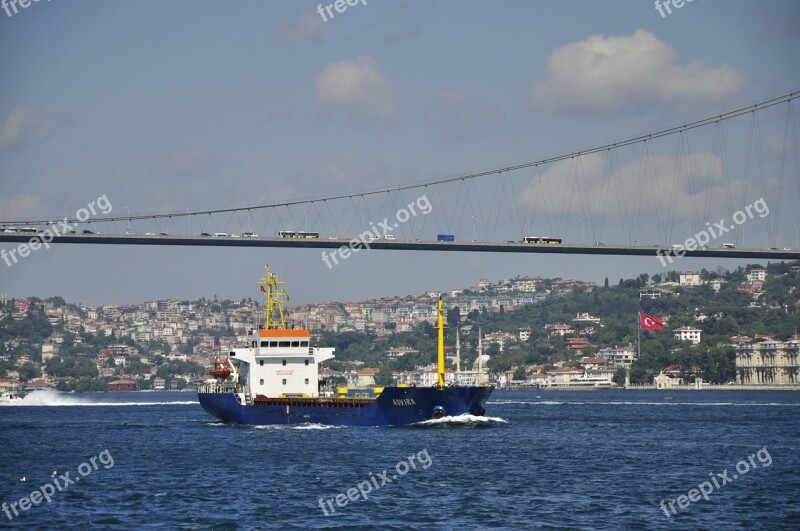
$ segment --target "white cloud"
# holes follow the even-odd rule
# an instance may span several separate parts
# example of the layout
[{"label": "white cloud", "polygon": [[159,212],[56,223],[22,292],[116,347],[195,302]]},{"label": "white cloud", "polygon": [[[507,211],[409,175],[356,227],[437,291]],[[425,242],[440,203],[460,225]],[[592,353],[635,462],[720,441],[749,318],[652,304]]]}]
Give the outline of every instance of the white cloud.
[{"label": "white cloud", "polygon": [[743,85],[746,76],[724,63],[717,67],[710,67],[697,60],[683,65],[677,63],[677,53],[671,45],[658,39],[649,31],[638,29],[630,36],[592,35],[585,40],[568,44],[554,51],[547,59],[547,79],[534,84],[531,95],[532,104],[536,107],[554,111],[577,111],[605,113],[636,109],[649,104],[715,99],[736,93]]},{"label": "white cloud", "polygon": [[573,224],[580,216],[603,220],[607,227],[631,226],[632,220],[638,218],[651,224],[670,223],[679,231],[688,227],[687,220],[702,224],[731,214],[727,199],[730,195],[734,208],[741,195],[740,182],[726,179],[726,165],[718,155],[707,152],[699,152],[680,159],[661,153],[650,155],[645,165],[639,157],[624,163],[615,162],[613,175],[609,178],[608,161],[606,154],[589,154],[549,165],[546,172],[539,173],[520,193],[521,204],[528,204],[542,226],[565,222],[568,211]]},{"label": "white cloud", "polygon": [[34,218],[45,211],[44,205],[40,196],[28,194],[18,194],[7,197],[0,197],[0,219],[25,219]]},{"label": "white cloud", "polygon": [[321,35],[324,26],[324,22],[319,14],[315,11],[308,9],[303,9],[298,18],[292,25],[281,26],[279,32],[283,40],[290,44],[296,45],[305,43],[314,39]]},{"label": "white cloud", "polygon": [[485,136],[486,134],[495,130],[503,123],[504,119],[502,112],[490,105],[473,101],[466,93],[454,90],[450,90],[441,94],[435,104],[429,107],[427,117],[429,121],[444,128],[448,136],[460,140],[466,140],[472,138]]},{"label": "white cloud", "polygon": [[163,172],[174,175],[191,176],[195,176],[204,174],[216,168],[217,163],[208,151],[198,150],[193,150],[189,151],[176,152],[162,160],[157,164],[157,170]]},{"label": "white cloud", "polygon": [[319,109],[327,113],[343,114],[357,121],[388,121],[398,118],[403,112],[400,92],[382,73],[375,60],[369,56],[362,56],[357,59],[330,63],[314,78],[316,103]]},{"label": "white cloud", "polygon": [[0,149],[6,149],[25,144],[33,140],[42,140],[53,134],[58,123],[40,110],[20,104],[14,107],[10,114],[0,126]]},{"label": "white cloud", "polygon": [[765,151],[769,154],[776,155],[783,155],[786,150],[791,154],[792,146],[791,139],[787,139],[783,134],[779,133],[771,135],[764,139],[763,143]]}]

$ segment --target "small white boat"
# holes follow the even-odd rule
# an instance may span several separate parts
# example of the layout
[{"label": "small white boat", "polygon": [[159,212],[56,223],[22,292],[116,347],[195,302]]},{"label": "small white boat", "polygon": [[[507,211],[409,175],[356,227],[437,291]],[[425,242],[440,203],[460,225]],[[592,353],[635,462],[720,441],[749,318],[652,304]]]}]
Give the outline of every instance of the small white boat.
[{"label": "small white boat", "polygon": [[23,399],[18,395],[11,392],[4,392],[0,394],[0,403],[13,402],[21,401]]}]

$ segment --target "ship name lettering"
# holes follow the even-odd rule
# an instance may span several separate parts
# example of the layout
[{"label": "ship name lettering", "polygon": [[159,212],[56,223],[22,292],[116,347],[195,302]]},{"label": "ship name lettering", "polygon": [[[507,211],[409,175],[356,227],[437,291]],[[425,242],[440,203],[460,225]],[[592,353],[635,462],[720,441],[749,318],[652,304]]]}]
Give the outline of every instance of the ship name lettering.
[{"label": "ship name lettering", "polygon": [[415,399],[411,398],[402,398],[400,399],[393,399],[393,404],[396,406],[409,406],[416,405]]}]

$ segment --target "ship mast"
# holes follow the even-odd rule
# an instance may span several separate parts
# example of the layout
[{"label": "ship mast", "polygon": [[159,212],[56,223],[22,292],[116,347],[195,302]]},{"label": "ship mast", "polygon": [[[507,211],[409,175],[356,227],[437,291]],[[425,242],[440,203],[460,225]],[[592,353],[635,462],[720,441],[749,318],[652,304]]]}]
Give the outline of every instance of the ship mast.
[{"label": "ship mast", "polygon": [[269,266],[265,266],[265,276],[257,282],[264,296],[264,329],[286,329],[283,306],[284,302],[288,302],[289,298],[287,293],[283,287],[284,282],[279,281],[277,275],[269,270]]},{"label": "ship mast", "polygon": [[478,366],[477,385],[483,385],[483,379],[482,358],[483,354],[482,350],[482,333],[481,328],[479,325],[478,336]]},{"label": "ship mast", "polygon": [[438,327],[437,325],[438,333],[438,387],[441,389],[445,387],[445,365],[444,342],[444,309],[442,297],[440,295],[438,302]]},{"label": "ship mast", "polygon": [[456,374],[457,376],[460,371],[460,327],[455,328],[457,332],[456,341]]}]

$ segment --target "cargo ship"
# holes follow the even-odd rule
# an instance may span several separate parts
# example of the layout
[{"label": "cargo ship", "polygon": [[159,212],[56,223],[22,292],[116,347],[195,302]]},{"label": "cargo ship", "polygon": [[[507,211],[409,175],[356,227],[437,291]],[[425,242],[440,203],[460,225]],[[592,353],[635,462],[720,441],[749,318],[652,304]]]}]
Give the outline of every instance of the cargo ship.
[{"label": "cargo ship", "polygon": [[451,416],[469,415],[480,416],[485,414],[484,405],[495,388],[490,385],[445,385],[444,326],[444,306],[441,297],[438,301],[438,382],[431,387],[401,385],[375,388],[355,393],[346,388],[339,388],[334,392],[320,392],[319,364],[335,358],[334,348],[314,346],[309,330],[287,327],[283,307],[288,298],[282,282],[266,267],[264,276],[258,283],[265,300],[263,325],[248,331],[246,347],[231,349],[226,356],[217,358],[209,372],[211,377],[198,390],[198,399],[204,411],[227,423],[258,425],[301,424],[306,423],[351,426],[381,426],[404,425]]}]

